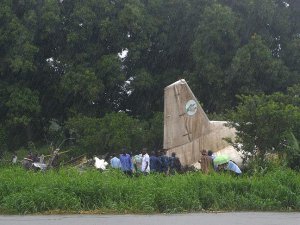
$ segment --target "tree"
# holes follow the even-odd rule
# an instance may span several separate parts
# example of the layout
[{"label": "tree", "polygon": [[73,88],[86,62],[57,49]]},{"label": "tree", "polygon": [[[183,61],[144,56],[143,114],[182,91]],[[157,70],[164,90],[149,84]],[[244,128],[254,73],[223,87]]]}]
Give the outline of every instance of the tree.
[{"label": "tree", "polygon": [[150,149],[154,150],[158,150],[163,148],[163,125],[164,127],[163,120],[163,113],[161,112],[155,112],[153,116],[153,117],[148,120],[147,139],[146,138],[147,144],[146,144]]},{"label": "tree", "polygon": [[289,139],[288,137],[288,142],[286,154],[287,165],[291,168],[296,170],[300,171],[300,164],[299,166],[300,158],[300,149],[299,142],[296,137],[295,137],[293,133],[291,133]]},{"label": "tree", "polygon": [[145,14],[139,21],[143,22],[141,33],[137,41],[132,37],[128,38],[131,44],[125,47],[129,50],[128,55],[124,61],[127,77],[131,79],[129,86],[131,93],[125,100],[123,110],[129,109],[132,115],[141,117],[148,119],[152,117],[154,112],[163,110],[163,91],[164,87],[180,78],[186,78],[194,64],[192,59],[191,46],[194,40],[194,31],[198,24],[205,6],[210,4],[211,1],[205,0],[163,0],[149,1],[143,0]]},{"label": "tree", "polygon": [[6,130],[3,126],[4,125],[0,124],[0,159],[1,159],[4,153],[7,149],[8,139],[7,137]]},{"label": "tree", "polygon": [[240,48],[236,53],[233,59],[231,66],[231,72],[228,76],[226,80],[227,84],[232,96],[231,98],[233,101],[236,94],[248,94],[263,93],[270,94],[276,91],[285,91],[287,87],[298,80],[296,77],[292,77],[289,70],[280,59],[274,58],[270,49],[265,45],[263,39],[258,35],[253,35],[250,42],[246,45]]},{"label": "tree", "polygon": [[[265,159],[265,158],[268,153],[277,153],[282,156],[286,153],[287,140],[291,132],[299,135],[300,122],[300,108],[288,101],[282,101],[282,99],[293,99],[286,95],[278,93],[271,94],[273,95],[268,95],[240,96],[241,103],[238,106],[235,111],[231,112],[230,117],[230,126],[236,129],[237,133],[237,137],[235,141],[235,145],[238,150],[245,152],[246,157],[253,157],[258,158],[262,163]],[[298,103],[298,98],[294,100]]]},{"label": "tree", "polygon": [[104,88],[102,82],[98,79],[93,71],[87,68],[82,68],[78,66],[73,70],[68,71],[61,79],[61,88],[64,94],[62,100],[69,110],[70,115],[73,115],[77,113],[88,113],[88,110],[92,107],[94,103],[97,99],[99,95],[103,93]]},{"label": "tree", "polygon": [[126,113],[120,112],[118,113],[111,113],[107,114],[102,118],[96,118],[83,116],[79,116],[71,118],[67,123],[67,128],[71,131],[71,136],[76,139],[81,152],[85,152],[90,155],[97,154],[102,154],[115,152],[119,152],[123,146],[132,151],[135,151],[142,148],[147,142],[147,133],[145,129],[145,124],[142,122],[129,116]]},{"label": "tree", "polygon": [[287,45],[286,51],[285,52],[284,59],[286,64],[290,69],[292,71],[296,74],[294,75],[298,77],[300,76],[300,37],[294,37]]},{"label": "tree", "polygon": [[[86,117],[96,121],[108,115],[117,120],[111,113],[123,111],[132,120],[138,120],[137,125],[143,129],[143,143],[149,147],[160,148],[162,129],[160,125],[163,108],[164,87],[181,78],[186,79],[196,95],[209,113],[221,113],[237,104],[236,94],[271,94],[277,91],[288,93],[287,86],[299,83],[299,3],[295,1],[288,2],[281,0],[110,0],[66,0],[62,1],[44,0],[1,0],[0,5],[0,121],[8,149],[26,146],[28,140],[43,144],[53,121],[61,127],[62,132],[65,128],[65,122],[78,117]],[[10,99],[10,95],[19,97],[28,107],[16,99]],[[119,57],[122,52],[127,52],[126,56]]]},{"label": "tree", "polygon": [[226,104],[226,86],[224,80],[226,79],[228,67],[239,44],[238,30],[239,26],[239,20],[230,8],[219,4],[214,4],[205,8],[197,30],[196,37],[193,44],[192,49],[196,69],[193,76],[195,77],[191,85],[194,90],[196,90],[195,94],[200,97],[204,104],[206,109],[211,112],[223,110]]},{"label": "tree", "polygon": [[39,98],[38,93],[27,88],[15,86],[9,86],[7,89],[6,98],[3,98],[4,101],[5,113],[3,124],[5,128],[7,138],[8,136],[8,141],[7,145],[11,148],[17,148],[25,143],[32,140],[37,137],[37,133],[33,131],[38,127],[38,122],[40,110]]}]

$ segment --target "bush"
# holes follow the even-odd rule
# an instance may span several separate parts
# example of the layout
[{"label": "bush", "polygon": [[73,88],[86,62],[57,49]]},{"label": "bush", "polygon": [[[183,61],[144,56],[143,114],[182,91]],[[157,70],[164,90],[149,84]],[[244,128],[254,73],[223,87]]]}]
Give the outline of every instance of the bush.
[{"label": "bush", "polygon": [[90,155],[97,154],[95,155],[103,154],[114,151],[119,151],[125,146],[129,149],[136,150],[146,146],[153,147],[157,147],[162,145],[163,125],[162,113],[155,113],[153,118],[150,120],[149,125],[146,121],[141,121],[130,116],[123,112],[117,113],[108,113],[102,118],[80,116],[72,118],[67,122],[66,127],[70,130],[72,137],[75,137],[77,141],[77,149],[81,149],[80,153],[87,153]]},{"label": "bush", "polygon": [[230,113],[230,126],[235,128],[237,131],[237,137],[234,144],[237,149],[246,153],[246,157],[250,157],[256,159],[258,164],[264,168],[266,158],[268,154],[277,154],[282,158],[287,152],[287,141],[292,131],[296,136],[300,135],[299,131],[300,125],[299,123],[300,119],[300,109],[290,96],[278,93],[276,93],[271,95],[240,96],[241,104],[237,107],[236,111]]}]

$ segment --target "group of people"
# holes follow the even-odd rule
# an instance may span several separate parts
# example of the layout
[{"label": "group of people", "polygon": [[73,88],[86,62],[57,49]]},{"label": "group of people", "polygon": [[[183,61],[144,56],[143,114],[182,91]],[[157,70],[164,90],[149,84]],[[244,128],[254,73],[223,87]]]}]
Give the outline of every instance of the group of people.
[{"label": "group of people", "polygon": [[[120,169],[126,174],[130,176],[134,174],[142,174],[146,175],[150,173],[163,173],[167,175],[172,175],[183,171],[182,165],[179,159],[174,152],[168,157],[165,151],[160,151],[156,152],[152,151],[149,156],[147,149],[143,148],[141,152],[134,155],[124,148],[123,147],[121,154],[117,156],[117,154],[113,153],[110,162],[110,167],[114,169]],[[225,162],[221,164],[215,163],[216,157],[212,151],[202,150],[201,158],[199,161],[201,168],[202,172],[206,174],[212,171],[231,171],[238,175],[242,174],[241,170],[236,164],[236,163],[229,159]],[[45,164],[45,156],[36,154],[29,152],[28,156],[23,161],[23,166],[28,169],[30,169],[34,163]],[[59,149],[55,149],[52,154],[47,165],[48,167],[55,168],[59,167],[58,153]],[[15,163],[17,162],[17,155],[13,154],[12,162]]]},{"label": "group of people", "polygon": [[181,162],[174,152],[170,157],[166,155],[166,151],[151,152],[150,157],[147,150],[147,149],[143,147],[141,153],[134,155],[122,148],[122,152],[118,158],[115,153],[110,160],[110,166],[115,169],[120,169],[126,174],[130,176],[135,173],[136,174],[142,174],[146,175],[150,173],[156,173],[173,174],[181,172],[182,168]]},{"label": "group of people", "polygon": [[243,174],[242,173],[242,172],[238,166],[234,161],[227,159],[229,160],[221,164],[219,164],[215,163],[215,159],[216,157],[211,150],[207,151],[208,150],[202,150],[202,155],[200,160],[199,161],[200,165],[201,163],[201,169],[203,172],[204,173],[208,173],[211,171],[209,170],[220,171],[231,171],[237,175]]},{"label": "group of people", "polygon": [[[146,148],[143,148],[141,152],[135,155],[131,153],[124,148],[119,156],[114,153],[110,160],[110,164],[111,168],[116,169],[120,169],[126,174],[130,176],[134,174],[143,174],[156,173],[173,174],[182,172],[182,166],[180,160],[174,152],[169,156],[167,156],[165,151],[160,151],[156,152],[152,151],[150,155],[148,153]],[[240,169],[234,161],[229,160],[221,164],[214,163],[216,157],[212,151],[202,150],[202,155],[199,161],[201,168],[202,172],[206,174],[212,171],[231,171],[238,175],[242,174]]]}]

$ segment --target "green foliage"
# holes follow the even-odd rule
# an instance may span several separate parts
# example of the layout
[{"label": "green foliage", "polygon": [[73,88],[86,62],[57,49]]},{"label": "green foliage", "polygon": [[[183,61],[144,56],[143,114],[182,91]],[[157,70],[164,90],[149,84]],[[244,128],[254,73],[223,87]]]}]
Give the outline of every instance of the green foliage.
[{"label": "green foliage", "polygon": [[67,128],[71,130],[71,135],[75,137],[79,145],[83,152],[87,152],[90,154],[103,154],[107,152],[120,151],[121,147],[126,147],[130,150],[134,150],[141,149],[147,142],[147,133],[145,129],[145,125],[140,121],[129,116],[126,113],[121,112],[117,113],[113,113],[107,114],[102,118],[78,117],[71,118],[67,123]]},{"label": "green foliage", "polygon": [[149,128],[147,129],[148,133],[147,142],[148,142],[147,146],[157,150],[157,149],[161,149],[163,145],[163,115],[164,117],[163,113],[159,112],[156,112],[151,119],[149,119],[148,125],[149,123]]},{"label": "green foliage", "polygon": [[[237,17],[229,7],[218,4],[214,4],[211,6],[206,7],[204,11],[196,33],[196,37],[192,47],[192,50],[197,69],[195,73],[197,76],[197,83],[191,85],[192,87],[200,84],[202,88],[195,88],[196,94],[201,96],[201,101],[210,102],[210,105],[207,106],[208,110],[215,110],[219,111],[221,109],[226,98],[226,94],[225,89],[227,84],[223,81],[226,80],[226,71],[236,49],[239,43],[238,30],[239,26],[239,21]],[[198,90],[201,90],[200,94]],[[211,92],[212,96],[209,96]]]},{"label": "green foliage", "polygon": [[10,94],[9,93],[9,98],[6,103],[6,107],[8,108],[8,113],[7,115],[8,119],[8,123],[11,125],[22,125],[26,126],[37,116],[40,111],[40,107],[38,93],[34,92],[27,88],[25,88],[11,87],[11,90],[9,90]]},{"label": "green foliage", "polygon": [[231,113],[230,126],[235,128],[237,131],[237,138],[235,141],[237,149],[243,151],[251,157],[256,157],[263,163],[268,153],[276,153],[282,156],[285,154],[286,148],[286,141],[291,132],[298,132],[300,124],[299,125],[300,113],[300,108],[286,101],[281,100],[285,98],[288,99],[288,96],[277,93],[270,95],[240,96],[241,103],[234,112]]},{"label": "green foliage", "polygon": [[[100,119],[95,118],[83,117],[77,116],[79,117],[74,117],[69,119],[66,124],[66,128],[70,130],[71,136],[75,138],[79,145],[79,152],[82,153],[87,152],[90,154],[94,154],[96,153],[98,148],[102,148],[104,146],[104,142],[102,138],[101,137],[101,124]],[[103,153],[103,148],[102,151]]]},{"label": "green foliage", "polygon": [[6,131],[4,127],[1,124],[0,126],[0,159],[1,159],[4,153],[7,149],[7,135],[5,131]]},{"label": "green foliage", "polygon": [[286,160],[289,167],[296,170],[300,171],[300,151],[299,142],[296,138],[292,132],[290,136],[288,139],[288,144],[286,154]]},{"label": "green foliage", "polygon": [[49,211],[58,210],[69,213],[81,211],[87,211],[125,213],[167,213],[200,211],[204,210],[223,211],[259,210],[268,211],[300,211],[300,178],[298,173],[285,169],[277,169],[264,174],[257,174],[251,177],[242,176],[238,178],[225,174],[212,174],[208,176],[200,173],[188,173],[184,175],[178,175],[167,177],[160,174],[154,174],[131,178],[124,175],[119,171],[106,171],[102,173],[94,170],[89,170],[81,173],[73,169],[64,169],[57,172],[37,173],[25,171],[21,168],[16,167],[6,168],[2,166],[0,176],[0,213],[16,213],[21,214],[40,213]]},{"label": "green foliage", "polygon": [[58,147],[58,146],[65,138],[64,131],[64,127],[60,125],[58,121],[56,120],[52,120],[50,121],[49,122],[49,126],[47,127],[45,127],[45,133],[47,144],[51,144],[48,147],[54,146],[52,147]]},{"label": "green foliage", "polygon": [[126,114],[121,112],[122,113],[115,113],[107,114],[102,120],[102,127],[104,135],[106,138],[106,142],[110,150],[117,149],[121,149],[124,145],[130,149],[141,149],[144,142],[143,138],[144,131],[144,127],[143,123],[134,118],[130,117]]},{"label": "green foliage", "polygon": [[286,51],[286,55],[285,59],[290,61],[288,61],[286,62],[290,69],[294,71],[297,71],[298,75],[299,74],[300,68],[300,39],[299,37],[295,37],[289,44],[288,42],[288,46]]},{"label": "green foliage", "polygon": [[231,65],[232,69],[231,73],[228,77],[229,83],[234,90],[233,93],[238,94],[244,94],[267,93],[283,90],[281,89],[288,86],[287,82],[289,81],[289,72],[280,59],[273,58],[271,50],[265,45],[261,37],[257,35],[253,35],[250,42],[246,45],[239,49],[234,57]]},{"label": "green foliage", "polygon": [[98,63],[96,68],[97,74],[97,76],[102,79],[104,83],[107,90],[114,88],[118,84],[122,84],[122,82],[124,82],[125,77],[121,70],[121,65],[122,67],[121,61],[116,55],[110,54],[112,55],[106,55],[102,56]]},{"label": "green foliage", "polygon": [[[125,123],[111,125],[112,132],[101,126],[101,133],[95,136],[89,133],[90,139],[100,137],[104,140],[78,142],[78,148],[83,146],[95,153],[125,145],[135,148],[144,145],[161,148],[162,131],[161,120],[156,112],[163,112],[163,88],[180,78],[185,78],[207,112],[221,114],[239,104],[235,94],[271,94],[277,91],[285,92],[290,85],[299,83],[299,15],[300,5],[295,1],[289,2],[289,6],[284,2],[276,0],[232,0],[228,1],[214,0],[131,0],[113,1],[109,0],[21,1],[1,0],[0,8],[0,122],[6,136],[7,149],[12,150],[26,146],[28,141],[45,145],[45,136],[55,140],[55,134],[48,128],[53,120],[62,127],[59,133],[60,138],[64,138],[65,124],[80,115],[108,125],[110,119],[120,122],[114,116],[104,116],[121,111],[130,113],[130,121],[123,117]],[[129,134],[114,131],[121,125],[133,131]],[[127,56],[121,59],[118,54],[125,50],[129,50]],[[297,139],[299,131],[294,131]]]},{"label": "green foliage", "polygon": [[74,210],[79,209],[80,204],[79,199],[67,193],[57,190],[47,190],[45,187],[40,189],[35,189],[34,193],[33,191],[22,191],[8,196],[3,199],[4,202],[3,207],[10,212],[15,213],[20,213],[24,214],[31,213],[35,213],[43,211],[49,211],[54,209],[59,210]]},{"label": "green foliage", "polygon": [[99,81],[95,75],[95,73],[87,69],[85,69],[77,68],[76,71],[70,71],[64,75],[61,82],[62,88],[68,97],[69,99],[73,94],[73,96],[77,96],[82,100],[80,101],[85,100],[89,102],[95,100],[98,94],[102,93],[103,89],[103,85]]}]

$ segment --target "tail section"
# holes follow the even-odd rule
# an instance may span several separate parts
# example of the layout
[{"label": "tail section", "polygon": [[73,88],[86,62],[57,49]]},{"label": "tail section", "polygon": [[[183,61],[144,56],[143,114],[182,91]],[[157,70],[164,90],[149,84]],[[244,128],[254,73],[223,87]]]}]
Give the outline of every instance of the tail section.
[{"label": "tail section", "polygon": [[225,141],[224,138],[235,138],[235,130],[224,126],[227,121],[210,121],[185,80],[182,79],[166,87],[164,91],[164,149],[168,150],[169,154],[174,151],[180,159],[183,165],[191,165],[197,162],[201,157],[201,151],[204,149],[211,150],[218,154],[222,154],[225,152],[235,158],[235,160],[240,157],[236,150]]},{"label": "tail section", "polygon": [[182,79],[166,87],[164,91],[164,149],[169,149],[186,144],[200,137],[209,125],[209,120],[196,98],[184,79]]}]

